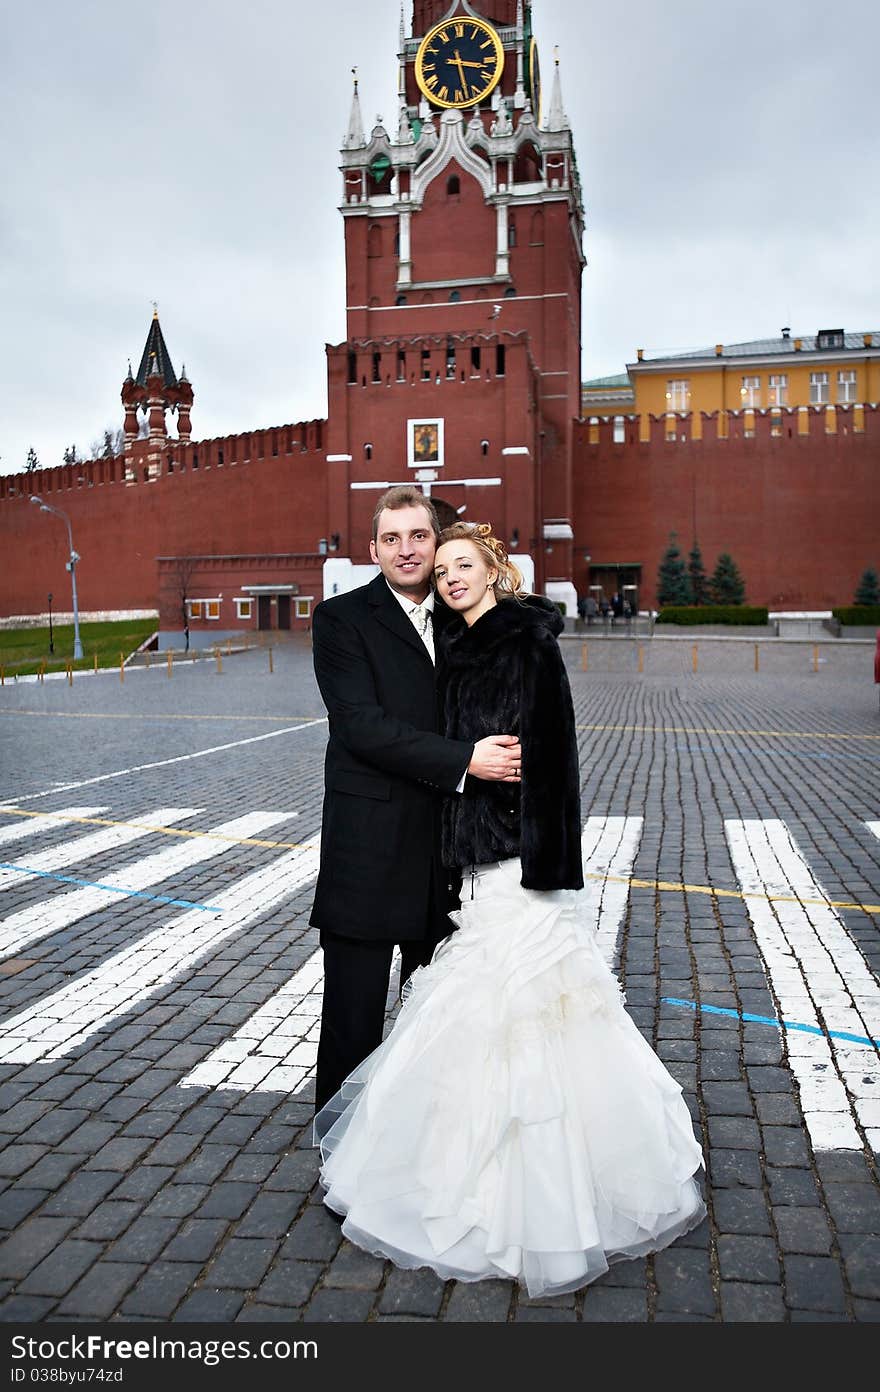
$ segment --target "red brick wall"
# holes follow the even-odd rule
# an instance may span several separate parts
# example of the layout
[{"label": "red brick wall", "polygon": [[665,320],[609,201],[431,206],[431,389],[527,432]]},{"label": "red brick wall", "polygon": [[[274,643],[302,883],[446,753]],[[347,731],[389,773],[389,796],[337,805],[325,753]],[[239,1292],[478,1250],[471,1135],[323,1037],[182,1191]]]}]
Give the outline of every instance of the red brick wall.
[{"label": "red brick wall", "polygon": [[715,417],[703,417],[704,440],[664,442],[664,421],[653,419],[651,443],[638,444],[639,421],[626,422],[627,443],[613,444],[611,421],[601,423],[598,444],[588,444],[590,427],[579,421],[575,432],[575,584],[580,592],[587,585],[585,551],[596,561],[642,562],[641,607],[654,606],[657,570],[672,530],[685,557],[696,533],[707,572],[713,571],[719,552],[729,551],[745,579],[747,601],[785,610],[820,609],[851,602],[862,570],[880,564],[880,408],[865,408],[865,432],[854,434],[845,415],[838,413],[838,434],[826,435],[824,411],[810,412],[810,435],[798,437],[796,412],[785,418],[785,435],[772,438],[769,417],[757,416],[755,438],[744,438],[742,417],[729,419],[730,439],[717,440]]},{"label": "red brick wall", "polygon": [[[153,482],[124,483],[124,460],[100,461],[0,478],[0,553],[5,559],[0,576],[0,615],[38,613],[46,608],[46,593],[51,589],[55,608],[69,604],[70,582],[66,572],[67,534],[63,521],[28,503],[29,495],[37,494],[69,514],[74,545],[81,558],[76,574],[80,610],[148,608],[157,606],[156,560],[159,555],[288,552],[315,552],[319,537],[327,535],[323,438],[324,421],[302,425],[173,447],[162,453],[165,470],[169,453],[175,468]],[[193,452],[198,452],[198,468],[193,468]]]}]

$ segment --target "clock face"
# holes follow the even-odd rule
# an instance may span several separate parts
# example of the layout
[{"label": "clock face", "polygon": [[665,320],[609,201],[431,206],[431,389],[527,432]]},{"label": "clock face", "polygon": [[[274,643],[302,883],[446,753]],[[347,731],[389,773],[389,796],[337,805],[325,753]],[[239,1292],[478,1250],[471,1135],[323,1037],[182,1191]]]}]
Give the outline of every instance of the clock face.
[{"label": "clock face", "polygon": [[489,95],[500,80],[504,63],[504,50],[498,35],[490,25],[477,19],[457,17],[434,26],[423,39],[416,54],[415,73],[419,88],[432,104],[446,108],[465,108],[476,104]]},{"label": "clock face", "polygon": [[529,95],[536,122],[540,125],[541,105],[541,94],[540,71],[537,41],[532,36],[529,52]]}]

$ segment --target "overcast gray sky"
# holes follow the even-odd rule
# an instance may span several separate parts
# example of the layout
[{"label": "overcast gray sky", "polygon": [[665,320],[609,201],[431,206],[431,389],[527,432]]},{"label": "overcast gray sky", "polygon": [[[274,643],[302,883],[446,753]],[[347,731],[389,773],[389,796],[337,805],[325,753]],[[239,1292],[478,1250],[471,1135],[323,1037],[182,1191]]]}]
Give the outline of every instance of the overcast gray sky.
[{"label": "overcast gray sky", "polygon": [[[204,437],[326,415],[325,344],[344,338],[344,268],[338,151],[348,118],[352,64],[358,64],[365,119],[394,123],[399,0],[249,0],[155,0],[137,7],[114,0],[0,0],[0,76],[4,98],[0,161],[0,473],[22,468],[31,444],[45,466],[59,462],[66,443],[84,449],[109,425],[121,425],[119,393],[129,356],[137,369],[155,298],[174,367],[185,365],[195,391],[194,436]],[[875,0],[626,0],[534,0],[534,19],[546,84],[558,44],[566,109],[573,127],[587,213],[583,375],[621,372],[640,345],[649,353],[773,335],[786,323],[796,333],[837,326],[852,331],[880,328],[880,142],[877,113],[880,7]]]}]

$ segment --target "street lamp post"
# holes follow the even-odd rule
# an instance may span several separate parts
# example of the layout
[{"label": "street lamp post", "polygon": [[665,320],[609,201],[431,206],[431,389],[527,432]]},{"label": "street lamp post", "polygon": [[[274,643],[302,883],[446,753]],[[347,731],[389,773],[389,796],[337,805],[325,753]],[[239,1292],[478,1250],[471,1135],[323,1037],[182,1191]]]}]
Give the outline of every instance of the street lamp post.
[{"label": "street lamp post", "polygon": [[49,631],[49,651],[50,655],[54,654],[53,628],[52,625],[52,601],[53,597],[52,592],[48,592],[48,603]]},{"label": "street lamp post", "polygon": [[69,559],[65,566],[71,576],[74,629],[74,660],[80,659],[84,656],[80,637],[76,582],[76,565],[80,557],[73,548],[71,524],[67,514],[61,509],[47,503],[40,497],[36,495],[31,495],[30,502],[39,506],[40,510],[57,515],[65,522],[68,534],[69,552]]}]

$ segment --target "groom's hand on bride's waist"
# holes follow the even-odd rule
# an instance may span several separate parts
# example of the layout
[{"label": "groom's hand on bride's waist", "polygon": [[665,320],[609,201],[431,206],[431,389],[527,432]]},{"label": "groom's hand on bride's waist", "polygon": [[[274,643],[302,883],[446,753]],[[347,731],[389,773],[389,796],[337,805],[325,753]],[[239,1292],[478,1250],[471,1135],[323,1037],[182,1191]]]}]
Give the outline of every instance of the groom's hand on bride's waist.
[{"label": "groom's hand on bride's waist", "polygon": [[517,736],[501,734],[485,737],[476,743],[467,771],[471,775],[482,780],[520,782],[522,752],[520,743]]}]

